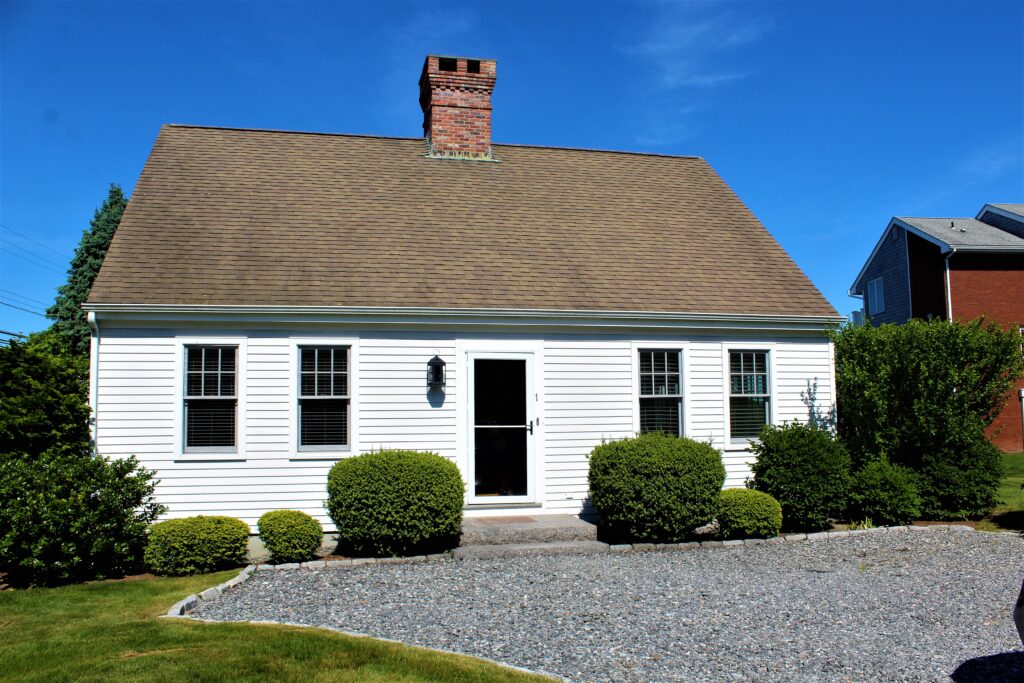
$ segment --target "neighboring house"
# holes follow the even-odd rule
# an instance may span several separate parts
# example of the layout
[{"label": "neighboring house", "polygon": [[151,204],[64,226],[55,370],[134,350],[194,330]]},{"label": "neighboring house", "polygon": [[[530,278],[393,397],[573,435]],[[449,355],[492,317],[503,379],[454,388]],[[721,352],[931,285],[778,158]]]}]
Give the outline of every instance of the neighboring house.
[{"label": "neighboring house", "polygon": [[[891,323],[902,324],[913,318],[969,321],[983,316],[1009,329],[1024,329],[1024,204],[985,204],[975,218],[927,218],[893,217],[849,290],[850,296],[863,297],[865,318],[873,324]],[[989,431],[995,445],[1008,452],[1024,451],[1024,381],[1020,381]]]},{"label": "neighboring house", "polygon": [[279,508],[305,509],[331,528],[323,507],[327,470],[340,458],[378,448],[433,450],[457,462],[467,483],[467,515],[578,513],[586,507],[588,455],[601,442],[659,429],[711,442],[723,452],[730,486],[740,486],[749,475],[749,444],[763,424],[806,419],[812,410],[827,412],[834,402],[833,350],[825,329],[842,319],[762,225],[702,158],[490,143],[490,121],[495,61],[429,56],[420,79],[425,139],[177,126],[162,127],[85,307],[93,324],[92,399],[98,450],[108,456],[135,455],[159,477],[158,497],[172,516],[227,513],[253,524],[264,511]]}]

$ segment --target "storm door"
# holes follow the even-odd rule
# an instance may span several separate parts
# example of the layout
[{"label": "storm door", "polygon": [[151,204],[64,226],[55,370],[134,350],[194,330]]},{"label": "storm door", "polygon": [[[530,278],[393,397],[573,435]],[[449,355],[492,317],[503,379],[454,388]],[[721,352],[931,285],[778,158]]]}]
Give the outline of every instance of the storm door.
[{"label": "storm door", "polygon": [[471,397],[470,402],[470,503],[475,504],[500,504],[534,502],[533,441],[534,426],[531,354],[471,354],[469,360]]}]

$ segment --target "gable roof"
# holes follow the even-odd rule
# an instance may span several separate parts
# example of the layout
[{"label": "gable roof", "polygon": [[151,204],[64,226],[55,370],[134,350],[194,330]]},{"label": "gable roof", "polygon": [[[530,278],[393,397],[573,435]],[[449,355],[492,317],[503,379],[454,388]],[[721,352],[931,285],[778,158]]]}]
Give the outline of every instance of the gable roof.
[{"label": "gable roof", "polygon": [[175,125],[162,127],[86,304],[462,308],[577,311],[639,311],[835,317],[836,312],[767,231],[703,159],[494,144],[495,163],[427,158],[424,140],[197,127]]},{"label": "gable roof", "polygon": [[898,217],[898,220],[924,234],[932,237],[948,250],[978,250],[983,251],[1024,250],[1024,239],[997,227],[973,218],[932,218]]}]

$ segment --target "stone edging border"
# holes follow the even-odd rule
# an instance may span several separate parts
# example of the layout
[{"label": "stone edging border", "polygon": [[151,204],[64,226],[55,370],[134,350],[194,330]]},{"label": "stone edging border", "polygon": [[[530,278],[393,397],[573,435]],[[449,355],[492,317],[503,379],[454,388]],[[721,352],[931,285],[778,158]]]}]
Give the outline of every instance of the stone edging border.
[{"label": "stone edging border", "polygon": [[[507,557],[517,555],[601,554],[606,553],[683,551],[701,548],[713,548],[824,541],[866,534],[915,530],[953,530],[983,533],[967,525],[951,524],[935,524],[937,525],[878,527],[866,529],[832,531],[812,533],[796,533],[765,539],[714,540],[664,544],[643,543],[609,545],[593,541],[580,543],[578,547],[571,543],[551,544],[551,552],[545,553],[541,543],[528,548],[519,547],[522,552],[497,552],[491,557]],[[411,564],[442,560],[481,559],[479,555],[460,556],[456,550],[445,553],[407,557],[361,558],[338,560],[317,560],[299,563],[247,565],[238,575],[219,585],[188,596],[172,605],[164,617],[185,617],[203,601],[214,600],[226,591],[248,580],[255,571],[275,571],[335,569],[384,564]],[[468,546],[478,548],[484,546]]]}]

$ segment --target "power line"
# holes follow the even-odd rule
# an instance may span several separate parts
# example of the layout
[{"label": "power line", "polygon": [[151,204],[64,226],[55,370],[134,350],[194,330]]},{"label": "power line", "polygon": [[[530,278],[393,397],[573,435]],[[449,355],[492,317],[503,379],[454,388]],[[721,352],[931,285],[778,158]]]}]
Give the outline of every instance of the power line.
[{"label": "power line", "polygon": [[49,303],[28,297],[25,296],[13,291],[0,288],[0,292],[4,293],[10,298],[20,299],[30,304],[37,304],[43,306],[49,306]]},{"label": "power line", "polygon": [[20,310],[45,318],[47,316],[45,314],[12,304],[6,302],[0,301],[0,305],[1,305]]},{"label": "power line", "polygon": [[59,256],[66,259],[71,258],[66,254],[58,251],[17,231],[4,224],[0,224],[1,227],[25,240],[50,251]]},{"label": "power line", "polygon": [[[24,303],[20,301],[14,300],[13,303],[20,306],[25,306],[29,308],[25,309],[36,313],[45,313],[45,310],[42,310],[28,304],[24,304]],[[6,298],[4,295],[0,295],[0,299]]]},{"label": "power line", "polygon": [[[40,267],[58,274],[64,274],[63,272],[45,264],[37,261],[32,260],[29,258],[13,252],[7,251],[7,254],[21,259],[38,267]],[[4,251],[4,247],[0,246],[0,251]]]},{"label": "power line", "polygon": [[23,339],[28,337],[22,333],[12,332],[4,330],[0,330],[0,334]]},{"label": "power line", "polygon": [[49,258],[35,253],[25,248],[7,241],[8,247],[22,252],[35,259],[49,263],[59,268],[64,267],[64,264],[60,263]]}]

